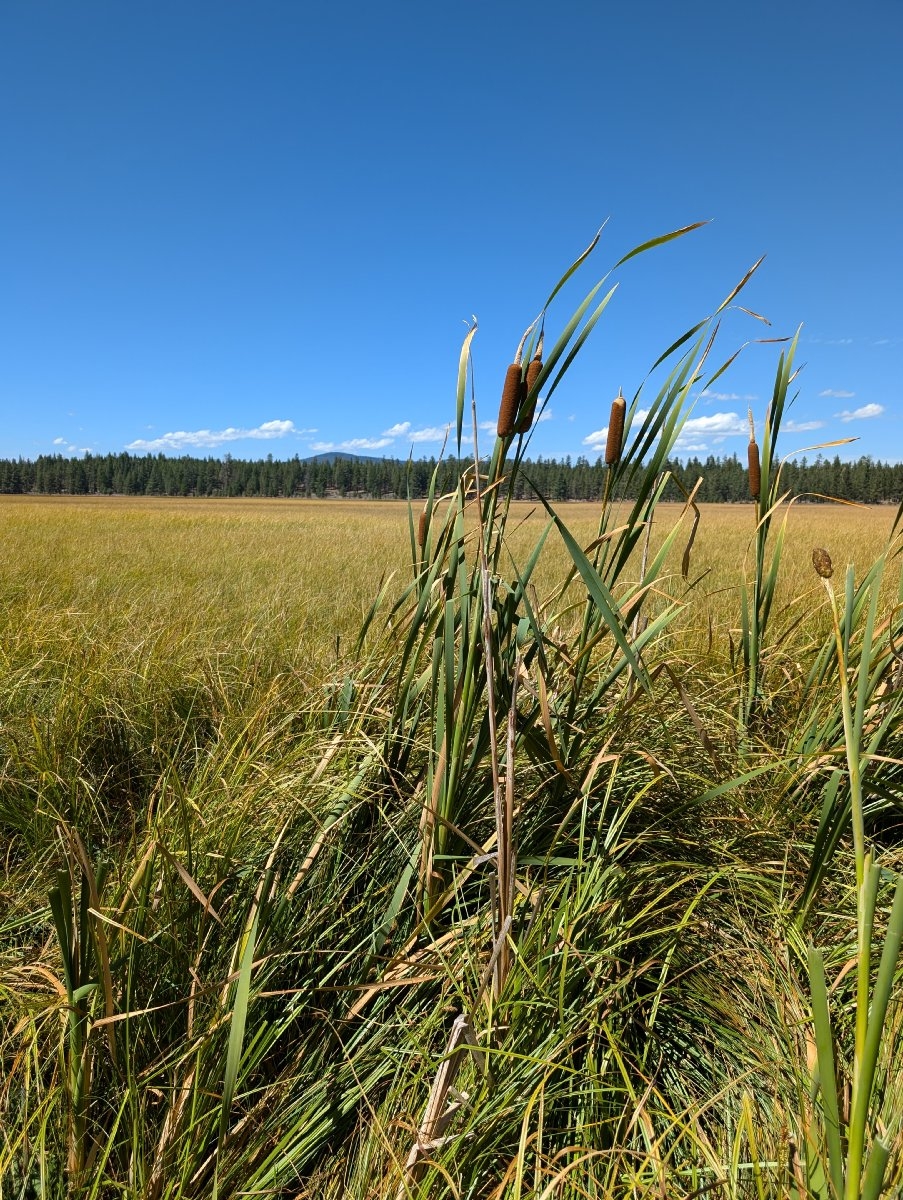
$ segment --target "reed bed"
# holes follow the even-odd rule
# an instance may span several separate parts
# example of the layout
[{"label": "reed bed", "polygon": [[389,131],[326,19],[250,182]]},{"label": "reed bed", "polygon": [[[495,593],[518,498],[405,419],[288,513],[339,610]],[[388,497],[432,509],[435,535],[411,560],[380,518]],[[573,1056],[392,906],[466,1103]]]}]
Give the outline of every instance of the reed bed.
[{"label": "reed bed", "polygon": [[[397,504],[3,499],[0,641],[0,830],[5,866],[0,903],[0,1197],[295,1198],[812,1197],[874,1200],[903,1188],[903,1073],[900,945],[903,940],[903,616],[898,512],[785,503],[780,492],[780,422],[793,387],[793,342],[779,349],[770,413],[760,414],[756,503],[728,508],[662,504],[662,473],[695,391],[722,371],[711,336],[735,293],[660,359],[658,375],[616,407],[606,502],[564,509],[508,503],[504,482],[520,469],[534,422],[612,298],[603,277],[565,320],[556,314],[559,288],[590,262],[595,243],[557,286],[518,350],[499,416],[500,436],[449,495],[430,494],[423,512]],[[455,438],[477,428],[470,373],[475,329],[462,349]]]}]

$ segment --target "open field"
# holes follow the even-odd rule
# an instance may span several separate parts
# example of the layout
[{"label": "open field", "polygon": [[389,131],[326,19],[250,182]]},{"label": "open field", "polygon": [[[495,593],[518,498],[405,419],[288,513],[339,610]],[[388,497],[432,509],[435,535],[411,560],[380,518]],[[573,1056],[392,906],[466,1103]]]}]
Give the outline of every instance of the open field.
[{"label": "open field", "polygon": [[[307,1200],[672,1200],[875,1200],[903,1189],[903,596],[901,511],[789,507],[783,501],[778,436],[794,377],[795,339],[781,350],[769,411],[747,453],[749,505],[703,511],[690,554],[694,514],[663,503],[671,459],[698,387],[722,373],[707,362],[722,307],[665,352],[658,394],[614,401],[608,421],[603,502],[563,509],[509,507],[542,393],[548,399],[606,305],[596,285],[543,361],[538,327],[507,374],[492,455],[408,520],[404,505],[5,499],[0,504],[0,851],[0,1200],[229,1200],[262,1195]],[[470,329],[458,370],[456,455],[462,454]]]},{"label": "open field", "polygon": [[[567,506],[561,511],[631,624],[649,694],[631,678],[559,530],[552,529],[535,567],[528,593],[536,627],[515,630],[503,599],[530,559],[548,518],[535,508],[499,506],[486,529],[498,606],[491,631],[468,633],[468,606],[479,603],[478,522],[474,506],[438,505],[414,571],[406,504],[5,498],[0,502],[0,826],[5,868],[0,898],[0,1195],[57,1197],[827,1195],[816,1188],[831,1166],[822,1102],[811,1096],[811,940],[825,949],[840,1086],[853,1058],[859,994],[843,964],[856,958],[856,834],[850,841],[846,743],[827,591],[811,567],[814,546],[829,550],[848,617],[849,675],[856,690],[868,664],[858,737],[872,755],[864,826],[886,880],[879,888],[875,945],[885,936],[890,881],[902,862],[895,811],[902,747],[891,630],[898,624],[899,559],[875,582],[875,617],[843,597],[842,577],[849,561],[856,581],[886,552],[895,514],[887,509],[792,507],[752,692],[740,584],[756,580],[755,506],[703,507],[685,581],[680,572],[691,514],[653,575],[644,567],[640,538],[618,570],[591,548],[601,519],[614,545],[628,521],[627,506]],[[890,1147],[886,1178],[898,1187],[903,1080],[899,1003],[884,1018],[866,1145]],[[483,634],[495,645],[494,702],[500,723],[494,741],[479,680]],[[657,505],[646,563],[679,521],[680,506]],[[356,639],[383,580],[394,572],[362,647]],[[447,729],[461,728],[460,758],[452,759]],[[442,540],[458,518],[463,541]],[[457,1048],[463,1028],[476,1053]]]},{"label": "open field", "polygon": [[[79,644],[84,654],[149,657],[157,652],[190,672],[203,660],[219,661],[241,672],[292,669],[314,680],[336,664],[335,639],[354,639],[384,575],[394,573],[396,593],[411,575],[408,506],[402,502],[136,499],[96,497],[57,498],[0,496],[4,570],[1,585],[7,650],[25,635],[28,655],[39,640],[45,653]],[[872,563],[886,542],[894,516],[893,508],[795,504],[790,510],[781,586],[786,602],[800,598],[822,607],[822,594],[811,568],[811,550],[818,545],[829,550],[841,572],[849,561],[860,569]],[[753,505],[703,505],[688,577],[698,581],[687,623],[708,641],[708,618],[722,635],[737,622],[736,594],[756,524]],[[512,553],[523,560],[546,521],[537,505],[513,505]],[[568,562],[560,540],[551,537],[536,578],[537,591],[545,595],[556,587]],[[597,534],[600,506],[573,504],[560,509],[578,541],[587,546]],[[680,516],[682,506],[667,504],[659,506],[651,542],[653,551]],[[687,519],[666,567],[677,576],[690,525]],[[675,579],[672,594],[683,596],[685,587]]]}]

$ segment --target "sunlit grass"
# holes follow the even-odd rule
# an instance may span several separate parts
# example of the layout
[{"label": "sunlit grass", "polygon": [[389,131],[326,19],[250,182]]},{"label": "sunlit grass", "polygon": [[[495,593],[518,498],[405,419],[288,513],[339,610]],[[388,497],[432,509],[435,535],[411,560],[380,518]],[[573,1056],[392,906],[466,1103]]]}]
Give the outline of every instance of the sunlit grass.
[{"label": "sunlit grass", "polygon": [[[625,404],[631,431],[609,464],[610,504],[506,506],[500,484],[518,470],[523,441],[501,437],[480,477],[468,469],[452,496],[429,498],[421,545],[404,503],[0,498],[0,1199],[232,1200],[262,1195],[308,1200],[492,1200],[696,1197],[874,1200],[903,1181],[903,1028],[898,951],[903,939],[900,809],[903,805],[903,582],[894,512],[845,506],[777,505],[765,434],[759,548],[754,505],[701,506],[691,553],[694,512],[659,502],[661,474],[709,351],[704,321],[651,402]],[[537,377],[536,393],[581,342],[573,319]],[[776,430],[792,372],[792,346],[780,360],[771,415]],[[470,331],[457,383],[463,423]],[[832,557],[833,576],[814,572],[814,547]],[[629,478],[637,503],[616,499]]]}]

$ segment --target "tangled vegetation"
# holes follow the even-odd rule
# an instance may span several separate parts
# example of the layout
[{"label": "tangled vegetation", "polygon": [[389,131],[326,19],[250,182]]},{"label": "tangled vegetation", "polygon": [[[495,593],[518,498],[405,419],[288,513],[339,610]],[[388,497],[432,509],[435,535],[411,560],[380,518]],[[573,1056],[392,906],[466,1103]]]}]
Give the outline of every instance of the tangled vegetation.
[{"label": "tangled vegetation", "polygon": [[[298,555],[268,558],[239,507],[208,518],[237,538],[266,583],[199,558],[180,509],[125,507],[98,563],[59,575],[72,508],[41,509],[47,575],[23,577],[12,566],[35,539],[9,531],[0,664],[0,823],[5,869],[0,927],[0,1196],[161,1200],[274,1196],[305,1198],[802,1197],[874,1199],[903,1189],[903,1052],[901,1048],[903,596],[897,515],[872,560],[844,569],[831,538],[807,548],[805,571],[788,562],[789,514],[777,445],[794,378],[794,341],[781,350],[770,406],[754,428],[758,477],[742,563],[700,568],[697,496],[664,506],[669,462],[695,392],[730,364],[713,361],[718,321],[740,289],[661,357],[654,396],[640,387],[611,422],[604,491],[589,536],[577,535],[547,499],[527,522],[506,484],[523,472],[531,428],[612,297],[600,280],[553,340],[544,333],[560,283],[518,350],[490,459],[475,458],[445,493],[434,484],[408,518],[409,583],[387,575],[340,631],[323,618],[374,573],[362,527],[332,526],[346,574],[317,580],[323,561],[306,561],[305,620],[283,627],[298,594]],[[461,352],[454,437],[459,460],[465,433],[480,436],[469,376],[472,328]],[[244,613],[206,643],[209,613]],[[182,556],[168,567],[155,534],[162,526]]]}]

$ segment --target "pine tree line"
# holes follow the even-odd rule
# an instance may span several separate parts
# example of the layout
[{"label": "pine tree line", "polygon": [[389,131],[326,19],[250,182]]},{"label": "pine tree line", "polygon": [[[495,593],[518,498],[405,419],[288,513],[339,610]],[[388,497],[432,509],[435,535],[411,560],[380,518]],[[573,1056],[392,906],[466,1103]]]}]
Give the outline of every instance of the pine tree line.
[{"label": "pine tree line", "polygon": [[[20,458],[0,460],[0,494],[175,496],[179,497],[337,497],[383,499],[425,496],[437,461],[433,458],[411,461],[383,458],[285,459],[238,460],[228,455],[218,458],[139,456],[123,453],[70,458],[59,455],[42,455],[33,461]],[[850,463],[818,456],[813,460],[788,461],[783,468],[782,484],[791,494],[832,497],[869,503],[899,503],[903,498],[903,464],[874,461],[866,455]],[[601,456],[592,463],[582,456],[573,461],[569,456],[562,460],[538,458],[527,462],[515,485],[515,498],[534,499],[534,488],[552,501],[602,499],[606,468]],[[702,477],[699,499],[712,502],[741,502],[749,499],[745,464],[733,455],[669,463],[674,478],[688,490]],[[451,491],[461,471],[471,462],[450,457],[439,463],[438,492]],[[681,488],[672,480],[665,498],[681,499]]]}]

